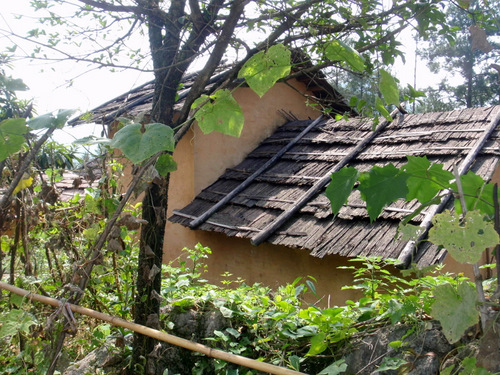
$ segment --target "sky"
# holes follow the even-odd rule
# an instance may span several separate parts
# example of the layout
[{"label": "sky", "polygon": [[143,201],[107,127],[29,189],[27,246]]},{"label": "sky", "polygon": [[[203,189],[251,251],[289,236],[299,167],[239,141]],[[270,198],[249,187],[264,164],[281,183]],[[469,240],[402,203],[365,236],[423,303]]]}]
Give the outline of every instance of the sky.
[{"label": "sky", "polygon": [[[152,73],[145,73],[134,70],[130,70],[113,73],[103,69],[88,72],[89,67],[71,61],[54,63],[35,60],[22,60],[13,62],[13,69],[7,72],[15,78],[21,78],[31,90],[18,94],[21,98],[32,99],[39,115],[59,109],[76,109],[81,113],[87,112],[101,104],[112,99],[153,78]],[[14,1],[2,0],[0,16],[0,30],[8,30],[12,29],[21,34],[37,26],[32,19],[37,16],[30,6],[28,0],[18,0]],[[404,44],[406,55],[406,65],[399,59],[393,71],[404,87],[409,83],[413,85],[415,61],[415,41],[408,35]],[[417,61],[417,82],[425,82],[425,86],[438,81],[429,71],[423,61]],[[89,128],[89,124],[84,128],[71,129],[70,134],[63,135],[63,140],[67,142],[74,138],[79,138],[85,136],[91,131],[99,131],[100,127]],[[0,52],[15,43],[0,33]],[[30,43],[17,41],[18,48],[29,51],[34,47]],[[21,20],[15,18],[20,14],[24,16]]]}]

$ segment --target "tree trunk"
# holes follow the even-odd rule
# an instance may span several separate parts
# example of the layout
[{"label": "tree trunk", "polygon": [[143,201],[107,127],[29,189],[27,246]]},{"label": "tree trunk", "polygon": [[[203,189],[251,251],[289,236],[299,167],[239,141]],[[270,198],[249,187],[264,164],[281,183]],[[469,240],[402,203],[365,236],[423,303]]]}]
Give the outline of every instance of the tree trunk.
[{"label": "tree trunk", "polygon": [[[165,231],[167,203],[167,196],[169,177],[165,178],[156,178],[146,191],[143,203],[143,217],[148,223],[143,225],[141,229],[140,248],[138,263],[138,272],[135,311],[135,323],[147,326],[152,328],[159,329],[159,312],[160,304],[159,293],[161,285],[161,272],[163,249],[163,243]],[[146,336],[135,333],[134,339],[131,368],[129,370],[129,374],[156,374],[156,361],[154,348],[157,341]]]},{"label": "tree trunk", "polygon": [[466,81],[466,107],[469,108],[473,107],[473,79],[474,73],[473,69],[474,65],[474,57],[472,49],[470,49],[465,57],[466,60],[464,64],[465,74],[464,74]]}]

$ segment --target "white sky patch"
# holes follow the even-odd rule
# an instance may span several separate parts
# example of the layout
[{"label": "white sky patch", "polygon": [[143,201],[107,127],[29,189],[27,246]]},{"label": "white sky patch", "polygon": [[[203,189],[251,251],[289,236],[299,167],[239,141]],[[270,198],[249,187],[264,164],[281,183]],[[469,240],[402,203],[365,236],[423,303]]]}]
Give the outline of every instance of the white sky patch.
[{"label": "white sky patch", "polygon": [[[117,72],[111,72],[105,68],[92,70],[85,64],[72,61],[52,62],[24,59],[12,62],[13,70],[7,69],[7,73],[15,78],[21,78],[29,86],[30,90],[26,92],[20,92],[19,97],[33,101],[39,115],[59,109],[78,109],[82,114],[124,93],[141,84],[153,79],[153,73],[144,73],[137,70],[124,70]],[[27,1],[4,1],[2,5],[2,14],[0,18],[0,37],[0,52],[17,43],[19,49],[29,54],[35,45],[27,41],[14,40],[5,35],[5,30],[14,30],[17,34],[25,35],[27,31],[41,26],[36,22],[39,16],[29,5]],[[403,87],[410,83],[413,87],[416,73],[416,89],[421,89],[436,84],[441,80],[438,76],[431,74],[424,61],[418,58],[415,72],[415,42],[408,31],[402,34],[403,45],[406,55],[406,64],[399,58],[392,70],[393,74],[399,79]],[[71,134],[65,134],[62,139],[70,143],[73,137],[78,138],[88,135],[90,131],[100,132],[100,126],[90,130],[91,125],[65,130]],[[23,15],[23,19],[18,19],[17,15]]]}]

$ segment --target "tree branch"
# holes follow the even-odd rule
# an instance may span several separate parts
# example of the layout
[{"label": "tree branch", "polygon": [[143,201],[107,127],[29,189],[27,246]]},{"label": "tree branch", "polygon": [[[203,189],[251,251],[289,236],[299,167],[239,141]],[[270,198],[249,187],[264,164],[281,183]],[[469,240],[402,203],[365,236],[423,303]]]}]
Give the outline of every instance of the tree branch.
[{"label": "tree branch", "polygon": [[179,118],[180,123],[184,122],[188,116],[192,103],[201,95],[213,73],[218,66],[229,44],[240,17],[243,12],[245,5],[251,0],[235,0],[231,7],[229,16],[223,27],[208,61],[202,71],[200,72],[191,88],[182,108]]}]

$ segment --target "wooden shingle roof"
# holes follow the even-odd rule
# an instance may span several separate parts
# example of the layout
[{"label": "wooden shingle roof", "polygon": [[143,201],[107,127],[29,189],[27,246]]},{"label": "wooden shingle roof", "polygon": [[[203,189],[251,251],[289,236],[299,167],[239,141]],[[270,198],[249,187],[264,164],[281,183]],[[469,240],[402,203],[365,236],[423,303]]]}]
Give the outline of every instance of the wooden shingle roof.
[{"label": "wooden shingle roof", "polygon": [[[139,115],[149,115],[152,109],[154,89],[154,80],[153,80],[98,106],[90,111],[91,122],[99,124],[109,125],[119,118],[125,116],[129,118],[134,118]],[[351,109],[346,103],[342,95],[333,87],[329,84],[324,75],[320,72],[310,72],[300,70],[310,66],[305,63],[296,63],[293,69],[296,73],[296,79],[304,83],[307,89],[311,91],[314,97],[310,99],[321,103],[325,106],[331,108],[336,113],[352,113]],[[199,73],[197,72],[185,75],[182,80],[182,87],[178,92],[178,100],[175,106],[175,110],[180,110],[184,102]],[[216,70],[215,75],[211,77],[205,89],[206,94],[211,93],[218,84],[226,79],[230,70],[228,66],[221,66]],[[76,118],[68,123],[73,126],[89,122],[87,119]],[[241,84],[240,80],[236,79],[233,83]]]},{"label": "wooden shingle roof", "polygon": [[[406,163],[406,155],[425,156],[432,162],[444,164],[446,169],[451,170],[454,164],[460,164],[469,156],[472,162],[470,169],[488,180],[497,167],[500,156],[500,106],[495,107],[463,109],[444,113],[410,114],[398,117],[392,123],[382,123],[374,133],[371,120],[358,118],[346,121],[320,120],[287,150],[282,149],[308,127],[313,121],[293,121],[282,126],[270,137],[265,140],[238,165],[229,169],[214,183],[202,191],[191,204],[174,212],[171,221],[187,226],[208,211],[207,216],[196,223],[198,229],[221,232],[227,235],[251,239],[254,244],[265,242],[301,249],[318,258],[332,253],[347,257],[370,256],[399,259],[407,265],[410,261],[422,266],[433,264],[443,260],[446,251],[424,242],[417,248],[395,239],[398,223],[417,206],[416,202],[399,201],[386,208],[375,222],[370,223],[365,204],[357,192],[353,193],[336,218],[332,216],[329,200],[323,195],[331,173],[342,165],[350,165],[364,172],[375,165],[382,166],[392,163],[397,167]],[[213,213],[209,210],[253,174],[255,178]],[[433,216],[431,207],[413,219],[418,224]],[[282,154],[271,166],[260,168],[281,150]]]}]

